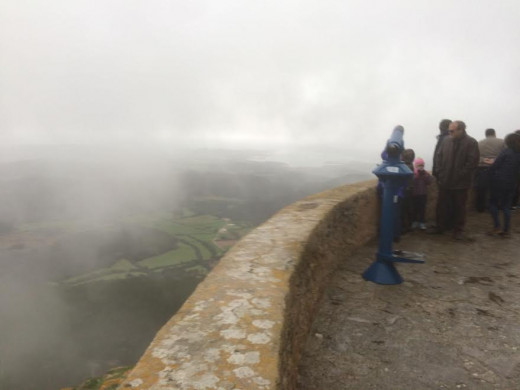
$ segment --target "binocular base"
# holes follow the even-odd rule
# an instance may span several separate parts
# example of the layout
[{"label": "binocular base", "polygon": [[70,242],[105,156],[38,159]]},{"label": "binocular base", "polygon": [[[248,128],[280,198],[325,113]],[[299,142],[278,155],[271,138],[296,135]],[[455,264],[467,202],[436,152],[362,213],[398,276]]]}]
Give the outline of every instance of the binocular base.
[{"label": "binocular base", "polygon": [[403,279],[397,270],[392,262],[382,261],[376,261],[369,266],[369,267],[362,275],[365,280],[375,282],[375,283],[388,285],[399,284],[403,282]]}]

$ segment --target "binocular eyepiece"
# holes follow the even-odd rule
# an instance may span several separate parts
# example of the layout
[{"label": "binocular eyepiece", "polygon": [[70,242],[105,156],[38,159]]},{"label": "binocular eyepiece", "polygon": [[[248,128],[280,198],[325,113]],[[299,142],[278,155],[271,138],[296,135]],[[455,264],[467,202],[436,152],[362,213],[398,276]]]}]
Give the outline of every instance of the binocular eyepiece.
[{"label": "binocular eyepiece", "polygon": [[404,149],[404,139],[403,141],[404,128],[399,125],[394,128],[391,136],[387,142],[386,151],[389,157],[398,157]]}]

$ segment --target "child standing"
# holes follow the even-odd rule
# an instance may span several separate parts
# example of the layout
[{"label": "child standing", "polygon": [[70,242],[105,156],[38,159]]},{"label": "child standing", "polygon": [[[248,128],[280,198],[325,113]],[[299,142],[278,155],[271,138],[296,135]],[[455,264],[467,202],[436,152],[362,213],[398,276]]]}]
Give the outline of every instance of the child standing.
[{"label": "child standing", "polygon": [[423,158],[417,158],[414,162],[414,172],[412,196],[413,214],[413,220],[412,229],[420,228],[422,230],[426,230],[425,220],[425,216],[427,200],[427,188],[432,180],[432,176],[424,169],[425,165]]}]

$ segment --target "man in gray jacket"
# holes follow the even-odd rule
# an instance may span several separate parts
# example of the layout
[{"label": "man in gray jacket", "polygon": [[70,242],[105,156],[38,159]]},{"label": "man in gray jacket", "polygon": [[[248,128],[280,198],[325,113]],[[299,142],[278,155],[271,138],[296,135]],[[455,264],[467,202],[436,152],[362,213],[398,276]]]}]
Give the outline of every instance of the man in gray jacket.
[{"label": "man in gray jacket", "polygon": [[489,178],[488,172],[490,167],[496,158],[505,147],[504,140],[496,137],[495,129],[489,128],[485,132],[485,139],[480,140],[478,143],[480,155],[479,164],[475,176],[475,207],[478,212],[484,212],[487,208],[487,200],[489,189]]},{"label": "man in gray jacket", "polygon": [[458,120],[452,122],[449,126],[449,135],[440,146],[435,157],[438,164],[437,169],[437,177],[439,190],[437,212],[438,227],[436,232],[441,233],[449,228],[453,227],[453,236],[455,240],[471,241],[472,239],[464,235],[464,230],[466,215],[466,206],[468,194],[474,174],[479,162],[479,150],[477,141],[466,134],[466,126],[464,122]]}]

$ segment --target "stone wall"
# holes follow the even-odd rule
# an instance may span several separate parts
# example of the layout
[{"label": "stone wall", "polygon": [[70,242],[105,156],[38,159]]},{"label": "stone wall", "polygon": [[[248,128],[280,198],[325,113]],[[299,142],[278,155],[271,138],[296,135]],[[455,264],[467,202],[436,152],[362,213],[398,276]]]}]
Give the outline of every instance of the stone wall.
[{"label": "stone wall", "polygon": [[[306,339],[320,298],[331,273],[341,261],[347,261],[351,252],[376,237],[379,209],[374,180],[341,187],[308,197],[285,208],[247,235],[226,254],[180,309],[160,331],[120,389],[144,389],[163,390],[170,389],[247,390],[294,389],[301,350]],[[367,266],[376,258],[374,253],[374,259],[367,259]]]}]

